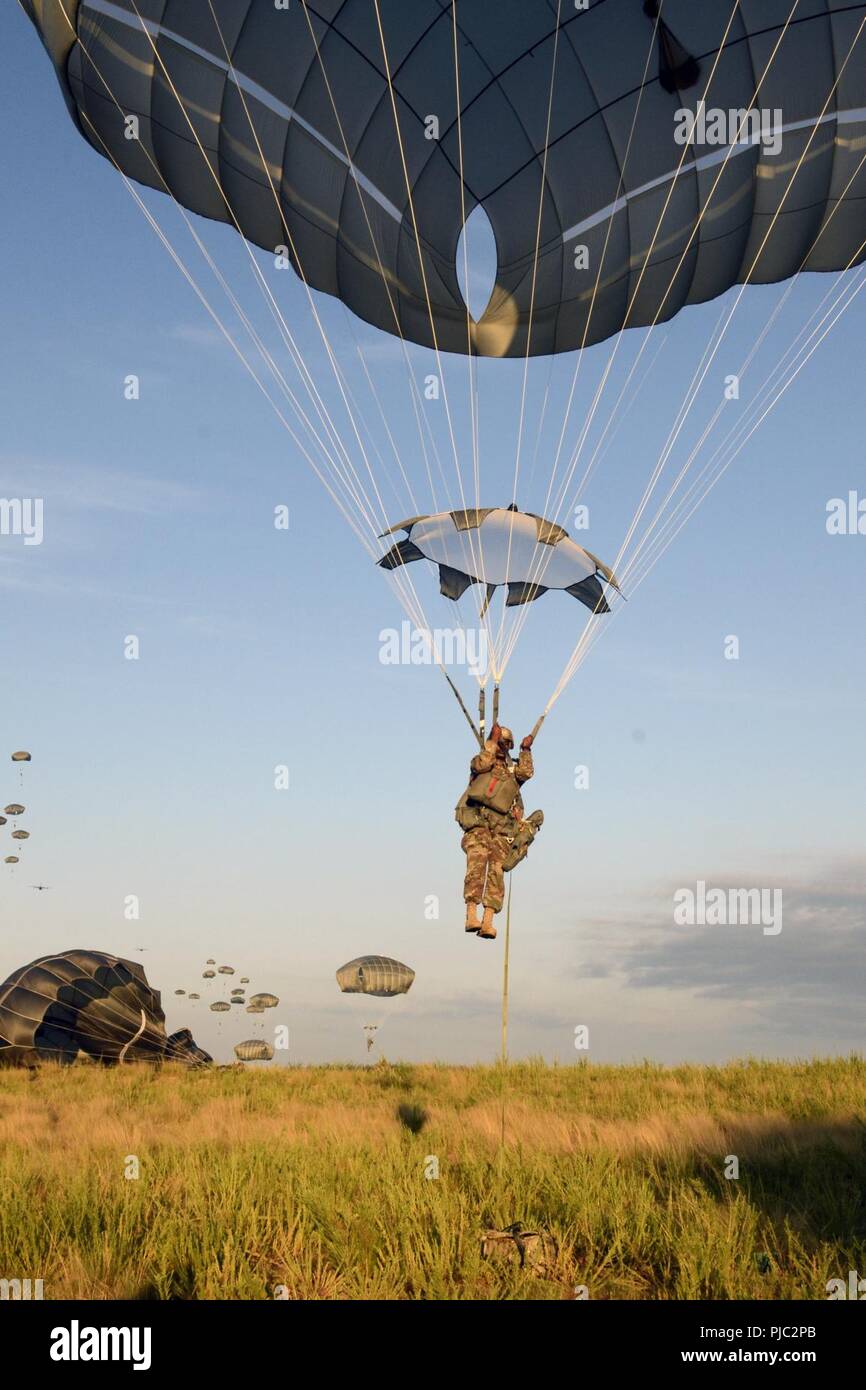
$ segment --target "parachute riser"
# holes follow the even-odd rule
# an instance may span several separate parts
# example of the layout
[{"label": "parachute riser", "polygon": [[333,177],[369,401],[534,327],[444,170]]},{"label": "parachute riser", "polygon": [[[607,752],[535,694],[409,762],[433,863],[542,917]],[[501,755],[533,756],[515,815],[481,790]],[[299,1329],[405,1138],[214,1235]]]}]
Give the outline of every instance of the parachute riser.
[{"label": "parachute riser", "polygon": [[[481,749],[484,747],[484,739],[483,734],[476,726],[456,686],[443,666],[440,666],[444,676],[456,699]],[[480,712],[482,720],[482,731],[483,729],[483,712],[480,707]],[[483,700],[483,690],[481,699]]]}]

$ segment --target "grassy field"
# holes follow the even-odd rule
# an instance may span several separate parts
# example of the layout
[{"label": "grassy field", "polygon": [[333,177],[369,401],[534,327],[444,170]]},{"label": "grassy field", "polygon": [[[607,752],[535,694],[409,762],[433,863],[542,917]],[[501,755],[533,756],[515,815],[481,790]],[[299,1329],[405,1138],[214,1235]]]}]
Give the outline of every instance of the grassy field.
[{"label": "grassy field", "polygon": [[[45,1298],[265,1299],[571,1299],[581,1285],[590,1299],[826,1299],[825,1282],[866,1266],[866,1060],[856,1058],[796,1063],[747,1061],[722,1067],[511,1064],[510,1068],[393,1065],[186,1072],[173,1066],[0,1072],[0,1278],[43,1278]],[[542,1274],[521,1266],[509,1242],[500,1258],[481,1258],[480,1236],[518,1220],[553,1234],[559,1253]],[[724,1176],[729,1154],[739,1159],[739,1178]],[[500,1145],[503,1083],[506,1097],[506,1144]]]}]

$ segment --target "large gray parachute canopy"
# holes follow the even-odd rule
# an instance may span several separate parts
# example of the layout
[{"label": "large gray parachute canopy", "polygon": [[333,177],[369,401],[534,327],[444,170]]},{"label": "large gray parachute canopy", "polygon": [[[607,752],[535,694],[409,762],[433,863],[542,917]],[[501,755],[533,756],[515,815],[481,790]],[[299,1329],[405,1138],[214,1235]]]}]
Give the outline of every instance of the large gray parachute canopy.
[{"label": "large gray parachute canopy", "polygon": [[367,955],[352,960],[336,971],[336,979],[341,991],[345,993],[360,993],[382,997],[391,997],[408,992],[415,978],[415,972],[408,966],[392,958],[378,955]]},{"label": "large gray parachute canopy", "polygon": [[40,958],[14,972],[0,987],[0,1064],[34,1065],[43,1061],[73,1062],[80,1053],[104,1063],[162,1059],[194,1062],[209,1061],[209,1056],[196,1047],[187,1029],[167,1037],[160,993],[150,987],[141,964],[97,950],[73,949]]},{"label": "large gray parachute canopy", "polygon": [[[236,222],[245,237],[271,251],[283,246],[310,286],[340,297],[361,319],[416,342],[453,352],[515,357],[576,349],[632,327],[670,319],[684,306],[710,300],[739,282],[770,283],[804,270],[837,270],[866,257],[866,170],[859,167],[866,126],[866,2],[767,0],[598,0],[584,8],[544,0],[461,0],[455,11],[445,0],[302,0],[281,8],[266,0],[22,0],[55,64],[67,105],[85,138],[131,179],[166,192],[205,217]],[[458,279],[464,221],[477,209],[487,218],[496,246],[496,271],[489,302],[476,321],[469,316]],[[741,121],[710,141],[705,126],[686,144],[679,112],[695,112],[702,101],[706,112],[772,113],[773,139]],[[138,118],[138,138],[127,138],[130,116]]]},{"label": "large gray parachute canopy", "polygon": [[390,571],[422,558],[438,565],[441,594],[457,602],[472,584],[486,585],[487,603],[499,586],[508,585],[507,607],[529,603],[552,588],[566,592],[597,613],[610,612],[600,579],[619,589],[615,575],[602,561],[573,541],[562,527],[534,514],[521,512],[513,505],[507,508],[470,509],[411,518],[390,528],[386,535],[404,529],[407,537],[396,544],[377,563]]}]

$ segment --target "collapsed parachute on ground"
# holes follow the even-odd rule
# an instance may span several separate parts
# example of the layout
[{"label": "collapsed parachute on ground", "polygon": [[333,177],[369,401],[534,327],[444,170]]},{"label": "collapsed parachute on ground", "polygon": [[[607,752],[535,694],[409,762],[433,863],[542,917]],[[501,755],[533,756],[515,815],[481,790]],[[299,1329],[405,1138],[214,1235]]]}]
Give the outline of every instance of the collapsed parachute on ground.
[{"label": "collapsed parachute on ground", "polygon": [[359,993],[381,997],[391,997],[408,992],[415,978],[415,972],[411,968],[392,958],[376,955],[367,955],[349,962],[336,971],[336,979],[342,993]]},{"label": "collapsed parachute on ground", "polygon": [[73,949],[37,959],[13,973],[0,987],[0,1064],[33,1065],[42,1061],[73,1062],[80,1053],[104,1063],[167,1059],[196,1063],[212,1059],[195,1045],[187,1029],[166,1037],[164,1014],[159,992],[151,988],[141,965],[98,950]]},{"label": "collapsed parachute on ground", "polygon": [[422,558],[438,565],[441,595],[457,601],[473,583],[486,586],[485,610],[497,587],[508,585],[507,608],[528,603],[552,589],[566,592],[597,613],[610,612],[599,578],[619,589],[613,572],[595,556],[574,542],[562,527],[532,513],[522,513],[513,504],[507,508],[472,509],[411,518],[390,528],[386,535],[403,529],[408,534],[377,562],[390,571]]},{"label": "collapsed parachute on ground", "polygon": [[274,1048],[262,1039],[250,1039],[238,1043],[234,1049],[235,1054],[241,1061],[270,1061],[274,1055]]},{"label": "collapsed parachute on ground", "polygon": [[[628,328],[668,320],[684,306],[710,300],[744,279],[767,284],[806,270],[840,269],[866,258],[866,169],[858,167],[866,128],[866,66],[860,54],[845,62],[866,5],[825,2],[791,6],[711,0],[611,0],[578,8],[532,0],[495,7],[476,0],[451,5],[392,4],[382,8],[357,0],[317,8],[312,20],[306,5],[137,5],[135,0],[98,3],[22,1],[55,65],[68,107],[86,140],[135,181],[163,190],[197,213],[227,222],[235,213],[241,234],[271,252],[289,240],[291,261],[311,287],[339,296],[358,316],[391,333],[450,352],[516,357],[574,350]],[[704,98],[713,110],[783,112],[779,144],[734,131],[723,148],[684,148],[678,112]],[[463,220],[482,206],[498,250],[495,282],[485,310],[469,321],[458,275]],[[131,115],[138,117],[137,139],[126,138]],[[195,128],[194,137],[174,94],[179,94]],[[438,114],[437,138],[430,138],[430,111]]]}]

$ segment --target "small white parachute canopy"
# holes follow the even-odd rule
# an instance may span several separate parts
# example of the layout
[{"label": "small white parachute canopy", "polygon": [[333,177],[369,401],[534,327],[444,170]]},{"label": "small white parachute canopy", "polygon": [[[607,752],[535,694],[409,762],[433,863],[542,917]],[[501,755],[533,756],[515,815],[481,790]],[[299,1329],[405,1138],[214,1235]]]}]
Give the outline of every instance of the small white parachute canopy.
[{"label": "small white parachute canopy", "polygon": [[506,508],[482,508],[413,517],[390,528],[385,537],[404,529],[407,537],[394,545],[377,563],[386,570],[394,570],[422,558],[438,566],[441,595],[457,602],[469,587],[476,584],[486,587],[485,609],[497,587],[507,586],[507,608],[529,603],[552,589],[568,593],[599,615],[610,611],[600,580],[618,589],[618,582],[609,567],[570,538],[563,527],[535,514],[521,512],[514,505]]}]

